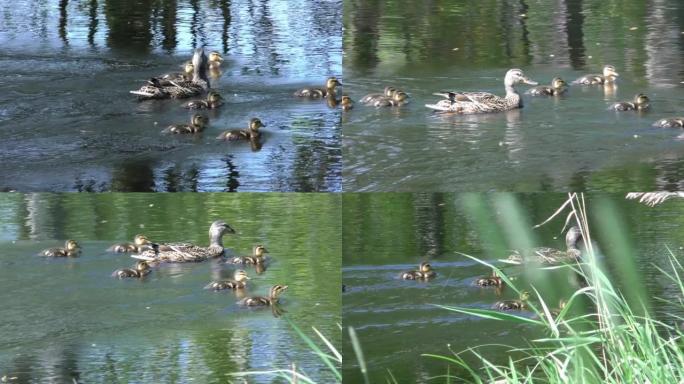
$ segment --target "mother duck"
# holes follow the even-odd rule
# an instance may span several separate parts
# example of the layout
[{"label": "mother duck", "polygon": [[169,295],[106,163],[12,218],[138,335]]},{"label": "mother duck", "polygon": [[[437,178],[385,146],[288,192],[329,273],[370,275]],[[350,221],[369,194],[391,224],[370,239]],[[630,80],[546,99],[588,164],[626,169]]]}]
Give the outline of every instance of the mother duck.
[{"label": "mother duck", "polygon": [[217,220],[212,223],[209,230],[210,246],[204,247],[188,243],[181,243],[159,244],[157,252],[150,250],[145,251],[138,255],[132,255],[133,258],[156,262],[170,262],[174,263],[199,262],[212,258],[221,257],[224,253],[224,249],[222,241],[223,235],[227,233],[236,233],[224,220]]},{"label": "mother duck", "polygon": [[454,112],[460,114],[468,114],[487,113],[503,111],[514,109],[522,107],[522,99],[513,86],[522,83],[532,85],[538,85],[538,83],[527,78],[521,69],[510,69],[506,74],[504,80],[506,95],[502,97],[486,92],[465,92],[451,91],[435,93],[433,94],[446,98],[434,104],[426,104],[425,107],[435,110],[449,112]]},{"label": "mother duck", "polygon": [[153,99],[186,98],[196,96],[208,91],[209,83],[207,76],[207,58],[202,47],[195,49],[192,60],[193,68],[193,73],[192,80],[188,81],[181,81],[167,80],[156,78],[151,79],[137,91],[130,91],[130,93],[137,95],[142,100]]}]

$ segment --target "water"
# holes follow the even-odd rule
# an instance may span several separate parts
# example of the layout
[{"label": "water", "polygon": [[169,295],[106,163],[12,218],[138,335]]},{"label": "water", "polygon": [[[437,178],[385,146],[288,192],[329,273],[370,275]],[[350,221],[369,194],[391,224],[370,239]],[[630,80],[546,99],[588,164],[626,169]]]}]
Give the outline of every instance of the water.
[{"label": "water", "polygon": [[[359,105],[343,115],[343,187],[345,191],[564,191],[568,190],[607,191],[681,189],[683,147],[681,130],[663,130],[649,127],[658,118],[682,115],[684,76],[684,7],[676,0],[652,2],[557,1],[552,5],[524,1],[515,4],[495,0],[454,4],[449,2],[418,3],[407,1],[345,1],[344,59],[345,89],[356,101],[368,93],[381,91],[388,84],[404,89],[413,97],[405,107],[380,109]],[[566,96],[557,99],[524,97],[525,108],[511,112],[485,115],[456,116],[434,113],[423,106],[439,99],[431,93],[441,90],[485,91],[503,95],[503,77],[509,68],[522,68],[530,78],[547,85],[555,75],[571,81],[584,74],[599,72],[604,64],[613,64],[621,75],[616,88],[571,86]],[[612,102],[632,99],[640,91],[652,99],[652,110],[644,115],[607,111]]]},{"label": "water", "polygon": [[[450,355],[468,348],[488,344],[504,344],[520,347],[528,347],[528,341],[546,336],[542,331],[529,326],[472,317],[438,308],[433,304],[489,309],[497,300],[517,298],[514,291],[473,286],[475,279],[491,274],[487,268],[462,255],[467,254],[494,263],[515,279],[517,287],[531,291],[533,285],[552,307],[578,289],[578,280],[567,271],[545,271],[505,265],[496,261],[507,256],[521,241],[517,231],[521,228],[531,234],[530,245],[564,248],[562,229],[565,214],[536,230],[531,230],[532,225],[543,222],[561,206],[567,195],[555,193],[527,194],[401,194],[344,194],[343,199],[343,281],[347,289],[343,296],[343,326],[355,328],[362,346],[371,382],[384,382],[389,370],[399,382],[426,383],[428,378],[446,374],[464,377],[468,375],[457,367],[420,354]],[[601,261],[627,298],[634,294],[645,300],[655,314],[671,325],[674,319],[661,315],[666,312],[681,314],[681,308],[652,299],[656,297],[677,302],[676,288],[656,269],[656,265],[668,269],[668,246],[679,260],[684,255],[679,219],[684,209],[684,202],[675,199],[653,209],[625,199],[623,194],[585,195],[593,239]],[[429,282],[405,281],[397,278],[402,271],[415,269],[422,260],[429,260],[439,275]],[[357,383],[363,381],[350,341],[344,337],[344,382]],[[494,364],[508,364],[509,349],[491,346],[481,350]],[[513,216],[504,203],[511,200],[521,209],[521,221],[510,221]],[[466,361],[475,366],[482,364],[474,355],[464,354]],[[615,214],[619,223],[606,227],[604,219]],[[624,244],[606,234],[616,232],[624,236]],[[629,275],[632,265],[637,276]],[[526,316],[533,316],[532,312],[520,312]]]},{"label": "water", "polygon": [[[209,383],[246,382],[227,375],[239,371],[287,369],[293,364],[319,382],[331,382],[328,370],[288,324],[289,319],[311,337],[318,340],[310,327],[315,326],[335,345],[341,344],[340,324],[340,195],[258,194],[176,194],[172,195],[122,194],[75,195],[71,194],[0,194],[0,211],[5,218],[0,225],[0,299],[3,319],[0,323],[0,376],[18,377],[17,382],[114,382],[186,382],[190,380]],[[231,255],[244,255],[255,244],[263,243],[270,251],[271,262],[265,272],[257,275],[253,268],[246,268],[251,277],[248,294],[266,294],[272,284],[285,284],[290,287],[282,296],[283,317],[275,318],[269,309],[253,310],[237,307],[234,292],[212,292],[201,289],[212,279],[231,277],[235,267],[211,261],[200,263],[161,266],[143,280],[120,280],[110,277],[113,270],[131,265],[135,261],[126,255],[106,253],[105,249],[114,242],[131,240],[135,233],[144,233],[156,241],[190,241],[206,245],[208,224],[219,218],[226,220],[238,233],[224,237],[224,244]],[[36,255],[41,249],[61,245],[66,237],[78,240],[84,249],[81,257],[70,259],[47,259]],[[271,383],[270,377],[250,377],[249,383]]]},{"label": "water", "polygon": [[[40,4],[4,3],[0,6],[0,66],[4,67],[0,80],[0,161],[4,165],[0,175],[0,189],[26,191],[340,191],[341,185],[340,112],[322,102],[297,101],[291,93],[301,86],[323,84],[327,76],[341,74],[341,1],[180,1],[144,4],[130,0],[77,2],[51,0]],[[138,89],[149,77],[180,70],[181,64],[190,58],[193,48],[202,45],[222,53],[226,60],[212,84],[226,99],[224,107],[206,113],[211,125],[197,137],[175,137],[159,134],[168,124],[188,123],[191,112],[180,107],[180,100],[138,102],[128,91]],[[251,117],[259,117],[266,125],[261,151],[253,152],[247,143],[217,143],[215,137],[224,130],[246,128]]]}]

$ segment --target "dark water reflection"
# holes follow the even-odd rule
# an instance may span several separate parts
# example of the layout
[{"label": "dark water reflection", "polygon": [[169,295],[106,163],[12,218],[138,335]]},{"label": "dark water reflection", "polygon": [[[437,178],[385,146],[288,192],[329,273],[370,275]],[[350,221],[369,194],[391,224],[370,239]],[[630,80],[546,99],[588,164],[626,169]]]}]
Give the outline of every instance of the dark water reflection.
[{"label": "dark water reflection", "polygon": [[[534,286],[552,306],[578,288],[578,281],[574,275],[565,271],[541,271],[496,263],[520,245],[564,247],[562,229],[565,214],[539,229],[531,230],[532,225],[542,222],[558,209],[567,197],[563,194],[393,194],[344,194],[343,199],[343,282],[348,289],[343,295],[343,325],[355,327],[363,348],[372,382],[384,382],[388,368],[399,382],[426,383],[428,378],[447,374],[447,363],[419,356],[424,353],[448,354],[484,344],[501,343],[522,347],[527,346],[525,339],[542,337],[545,333],[528,326],[481,319],[445,311],[431,305],[438,304],[487,309],[497,300],[515,298],[515,292],[505,289],[501,292],[474,286],[474,279],[491,273],[487,268],[461,255],[465,253],[497,264],[524,289]],[[682,310],[677,303],[678,289],[657,270],[656,265],[668,269],[668,247],[680,261],[684,255],[684,246],[680,234],[684,201],[673,200],[653,209],[624,199],[624,194],[585,195],[595,247],[601,255],[600,261],[626,297],[641,301],[670,325],[675,320],[670,316],[660,316],[666,312],[681,314]],[[398,280],[399,272],[415,268],[421,260],[430,260],[439,276],[428,283]],[[355,383],[363,381],[351,346],[345,337],[344,354],[344,382]],[[508,364],[509,350],[491,347],[483,350],[494,364]],[[453,364],[448,369],[452,375],[468,376]],[[517,219],[507,203],[511,203],[522,214]],[[471,354],[467,359],[473,364],[479,364]],[[658,300],[653,297],[672,300],[672,304]]]},{"label": "dark water reflection", "polygon": [[[0,4],[0,65],[4,69],[0,77],[0,161],[5,165],[0,173],[0,188],[17,190],[210,191],[338,191],[341,187],[341,158],[338,111],[320,103],[309,103],[294,99],[290,93],[299,86],[322,83],[327,76],[341,74],[341,1],[179,1],[145,2],[125,0],[80,2],[57,0],[35,4]],[[221,52],[226,59],[218,78],[211,81],[228,102],[222,108],[208,113],[211,126],[198,138],[173,138],[158,134],[167,124],[187,122],[190,114],[175,101],[137,102],[129,92],[151,76],[177,70],[199,44]],[[250,145],[222,145],[213,139],[224,129],[244,128],[251,117],[257,116],[268,125],[260,151],[253,151]]]},{"label": "dark water reflection", "polygon": [[[682,115],[684,68],[684,8],[678,0],[611,2],[592,0],[539,3],[492,0],[477,2],[350,1],[345,1],[344,70],[348,92],[356,99],[390,84],[409,91],[413,101],[400,111],[385,111],[359,106],[343,116],[344,134],[344,189],[369,191],[538,190],[610,190],[669,188],[671,184],[662,180],[677,177],[684,165],[681,159],[684,152],[680,132],[651,129],[649,125],[660,117]],[[587,72],[598,72],[605,62],[616,66],[621,75],[617,89],[571,87],[567,97],[558,100],[525,98],[525,107],[517,120],[504,116],[438,117],[422,106],[435,100],[431,93],[444,88],[503,93],[502,80],[507,68],[522,67],[530,77],[545,84],[558,75],[569,81]],[[653,111],[642,116],[607,112],[610,102],[629,99],[641,91],[652,98]]]},{"label": "dark water reflection", "polygon": [[[310,336],[314,325],[336,345],[340,345],[341,300],[339,295],[341,250],[340,233],[340,196],[336,194],[90,194],[6,194],[0,194],[0,245],[3,250],[0,254],[0,376],[19,377],[15,382],[114,382],[172,382],[241,383],[248,382],[271,383],[272,379],[261,376],[245,381],[227,376],[237,371],[266,370],[291,367],[292,362],[318,382],[333,382],[324,366],[284,319],[290,319]],[[283,297],[284,318],[274,318],[269,310],[248,310],[235,306],[236,296],[233,292],[214,293],[201,289],[212,279],[230,278],[235,267],[214,262],[161,266],[142,281],[122,281],[109,277],[113,270],[133,264],[131,257],[104,252],[113,242],[128,241],[138,232],[160,241],[190,241],[206,245],[208,224],[219,218],[225,219],[238,233],[223,240],[230,255],[244,255],[256,244],[263,243],[270,251],[271,261],[266,272],[257,275],[253,268],[246,269],[251,276],[249,294],[264,294],[272,284],[286,284],[290,287]],[[47,260],[36,255],[41,249],[61,244],[65,238],[76,238],[84,248],[81,257],[67,260]]]}]

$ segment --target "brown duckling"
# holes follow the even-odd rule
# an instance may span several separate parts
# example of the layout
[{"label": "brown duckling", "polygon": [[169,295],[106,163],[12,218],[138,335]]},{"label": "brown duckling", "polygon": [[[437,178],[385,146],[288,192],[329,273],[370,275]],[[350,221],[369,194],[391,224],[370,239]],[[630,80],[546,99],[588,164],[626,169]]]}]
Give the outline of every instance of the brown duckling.
[{"label": "brown duckling", "polygon": [[196,113],[191,118],[191,124],[177,124],[171,125],[162,131],[163,133],[184,134],[192,134],[200,132],[205,128],[209,121],[208,117],[204,116],[200,114]]},{"label": "brown duckling", "polygon": [[185,104],[183,108],[194,109],[213,109],[217,108],[223,104],[223,100],[222,96],[218,93],[214,91],[210,91],[207,96],[207,98],[203,100],[199,100],[191,101]]},{"label": "brown duckling", "polygon": [[482,277],[476,280],[475,284],[479,286],[492,286],[501,287],[504,283],[503,278],[499,277],[495,269],[492,269],[492,273],[490,276]]},{"label": "brown duckling", "polygon": [[224,60],[220,53],[216,51],[212,51],[209,55],[208,60],[208,69],[216,69],[220,68],[221,65],[223,60]]},{"label": "brown duckling", "polygon": [[528,307],[526,303],[529,299],[529,293],[526,291],[521,292],[519,300],[508,300],[500,301],[495,303],[492,308],[503,311],[512,310],[522,310]]},{"label": "brown duckling", "polygon": [[635,96],[632,102],[618,102],[611,105],[610,109],[617,111],[636,111],[634,110],[642,111],[646,110],[650,107],[649,102],[650,102],[649,98],[645,95],[640,93]]},{"label": "brown duckling", "polygon": [[427,280],[435,277],[436,273],[428,262],[422,262],[419,266],[418,270],[409,271],[401,273],[401,278],[407,280]]},{"label": "brown duckling", "polygon": [[279,301],[279,296],[289,287],[285,285],[274,285],[270,290],[268,297],[256,296],[249,297],[245,298],[237,303],[244,306],[272,306],[277,305]]},{"label": "brown duckling", "polygon": [[261,134],[258,129],[266,126],[257,118],[251,118],[248,129],[242,130],[232,130],[226,131],[220,134],[217,139],[226,141],[249,140],[256,139],[260,138]]},{"label": "brown duckling", "polygon": [[674,118],[664,118],[659,120],[654,123],[653,124],[654,127],[667,128],[684,128],[684,117],[676,117]]},{"label": "brown duckling", "polygon": [[340,106],[343,111],[345,111],[349,110],[353,108],[353,102],[351,98],[349,96],[345,95],[341,98]]},{"label": "brown duckling", "polygon": [[64,248],[58,248],[60,247],[46,249],[40,252],[42,256],[51,257],[77,257],[80,255],[81,249],[78,243],[74,240],[66,240]]},{"label": "brown duckling", "polygon": [[229,289],[233,290],[246,288],[247,280],[250,279],[247,274],[244,270],[237,270],[234,275],[234,279],[232,280],[213,281],[203,288],[206,289],[210,289],[216,291]]},{"label": "brown duckling", "polygon": [[559,77],[555,77],[549,86],[537,86],[530,89],[525,93],[535,96],[555,96],[563,94],[567,91],[567,83],[563,79]]},{"label": "brown duckling", "polygon": [[145,276],[151,272],[151,269],[148,263],[145,261],[139,260],[135,265],[133,269],[129,268],[120,269],[113,272],[112,276],[120,279],[125,278],[141,278]]},{"label": "brown duckling", "polygon": [[107,252],[122,253],[136,253],[140,252],[140,248],[148,245],[152,244],[145,235],[137,234],[134,238],[133,243],[119,243],[115,244],[108,248]]},{"label": "brown duckling", "polygon": [[156,78],[161,84],[167,85],[171,85],[170,81],[171,82],[188,81],[192,80],[194,70],[194,66],[190,60],[183,65],[184,71],[180,72],[167,73],[160,76]]},{"label": "brown duckling", "polygon": [[396,87],[386,86],[384,89],[383,93],[373,93],[366,95],[362,98],[361,98],[360,102],[366,104],[372,104],[376,99],[381,98],[389,98],[391,99],[394,94],[399,91]]},{"label": "brown duckling", "polygon": [[263,264],[265,261],[264,253],[269,253],[267,249],[262,245],[254,246],[252,255],[248,256],[235,257],[235,258],[229,260],[230,263],[237,264],[253,264],[251,265]]},{"label": "brown duckling", "polygon": [[574,84],[591,85],[595,85],[610,84],[614,83],[616,79],[619,75],[616,71],[614,66],[610,65],[606,65],[603,67],[603,71],[602,75],[596,74],[589,74],[581,77],[572,82]]},{"label": "brown duckling", "polygon": [[336,77],[329,77],[326,82],[325,88],[305,88],[295,91],[294,95],[298,97],[321,98],[331,95],[335,95],[335,88],[342,85]]},{"label": "brown duckling", "polygon": [[371,102],[366,104],[376,107],[385,107],[400,106],[408,103],[409,95],[402,91],[395,91],[391,97],[380,97],[375,99]]}]

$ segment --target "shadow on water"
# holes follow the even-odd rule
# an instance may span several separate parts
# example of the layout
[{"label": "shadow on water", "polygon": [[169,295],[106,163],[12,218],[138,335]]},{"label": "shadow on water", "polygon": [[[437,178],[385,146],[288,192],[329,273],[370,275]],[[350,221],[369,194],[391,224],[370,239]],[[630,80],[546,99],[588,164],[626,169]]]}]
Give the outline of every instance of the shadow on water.
[{"label": "shadow on water", "polygon": [[[425,354],[451,355],[472,347],[489,344],[504,344],[525,348],[530,340],[544,336],[539,329],[510,322],[482,319],[446,311],[432,305],[437,304],[488,310],[495,301],[516,298],[516,293],[510,289],[475,286],[475,279],[491,274],[488,268],[464,257],[461,253],[480,258],[501,268],[522,289],[536,288],[548,303],[555,305],[582,285],[576,275],[566,270],[541,270],[508,265],[500,262],[522,243],[528,243],[529,247],[546,246],[564,250],[564,213],[548,224],[533,230],[532,226],[546,220],[567,198],[567,194],[553,193],[507,194],[503,193],[421,194],[396,193],[388,194],[344,193],[343,198],[343,282],[347,288],[343,296],[344,327],[354,326],[362,346],[371,382],[384,382],[389,369],[400,382],[421,383],[447,373],[447,363],[419,356]],[[654,314],[672,313],[681,315],[676,303],[676,287],[665,278],[656,266],[668,265],[668,247],[680,259],[684,254],[680,230],[684,202],[676,199],[654,208],[623,199],[625,194],[585,194],[591,235],[603,266],[613,282],[637,308],[651,308]],[[344,383],[364,382],[351,345],[346,337],[344,341]],[[438,276],[429,282],[399,280],[400,272],[415,269],[420,261],[430,261]],[[506,365],[511,354],[510,349],[490,346],[483,349],[491,362]],[[456,365],[450,365],[451,373],[466,377],[467,373],[454,372]],[[672,324],[672,317],[662,317],[662,321]],[[624,238],[625,243],[617,243],[615,238]],[[504,203],[512,203],[515,213]],[[473,356],[463,354],[466,359],[475,360]],[[632,274],[626,266],[636,267]],[[478,361],[468,361],[478,367]],[[608,217],[614,217],[618,226]]]},{"label": "shadow on water", "polygon": [[[341,185],[340,112],[321,103],[294,99],[291,92],[304,85],[321,85],[327,76],[341,74],[341,1],[203,1],[185,0],[154,2],[99,0],[83,2],[53,0],[35,5],[1,4],[0,63],[6,69],[0,79],[6,86],[0,100],[0,160],[5,165],[0,173],[1,190],[42,191],[94,190],[99,191],[164,191],[172,189],[187,191],[340,191]],[[222,93],[226,102],[222,108],[206,112],[210,118],[210,128],[195,138],[178,138],[158,134],[164,126],[187,121],[189,112],[180,107],[181,101],[169,100],[138,103],[127,91],[138,88],[148,77],[177,70],[189,58],[193,48],[200,45],[221,52],[226,60],[219,71],[212,71],[212,87]],[[212,139],[223,130],[241,127],[255,115],[267,123],[266,140],[245,145],[221,145]],[[181,175],[182,183],[174,182],[168,172]],[[315,121],[304,128],[306,119]]]},{"label": "shadow on water", "polygon": [[[558,191],[583,189],[611,191],[665,189],[670,184],[662,181],[674,170],[684,168],[681,131],[650,128],[658,118],[681,115],[684,68],[684,8],[678,0],[666,0],[655,3],[628,1],[620,5],[598,0],[556,1],[543,5],[527,1],[512,2],[496,0],[456,3],[451,2],[365,1],[345,1],[344,26],[344,73],[349,95],[355,100],[390,85],[407,91],[411,97],[409,104],[391,111],[360,105],[344,114],[343,169],[345,191],[481,191],[485,190]],[[613,64],[621,75],[615,88],[571,86],[565,97],[552,99],[523,96],[524,106],[516,122],[501,114],[441,117],[423,106],[438,99],[431,93],[446,89],[503,93],[502,78],[509,68],[521,67],[528,76],[544,85],[557,75],[570,82],[585,73],[599,73],[604,64]],[[651,96],[652,110],[642,115],[607,111],[612,102],[632,99],[637,92]]]},{"label": "shadow on water", "polygon": [[[18,378],[7,382],[169,382],[227,382],[229,373],[289,368],[293,362],[317,382],[333,382],[324,365],[283,318],[275,318],[270,309],[252,310],[238,307],[236,301],[244,295],[264,295],[273,284],[286,284],[290,287],[282,299],[283,316],[304,330],[315,326],[337,346],[341,345],[341,300],[339,296],[341,252],[340,194],[200,194],[194,193],[160,194],[113,193],[99,194],[4,194],[0,194],[0,212],[4,218],[0,224],[0,300],[2,304],[0,328],[0,377]],[[158,266],[143,280],[120,280],[111,277],[112,271],[134,263],[128,255],[105,252],[112,243],[131,240],[138,232],[161,242],[189,242],[206,245],[208,224],[219,218],[227,220],[238,233],[224,237],[227,256],[244,256],[257,243],[268,247],[267,270],[244,266],[251,279],[245,292],[212,292],[201,288],[214,279],[232,278],[237,266],[214,261]],[[76,239],[84,250],[79,258],[49,260],[38,256],[39,250],[61,244],[66,237]],[[248,382],[271,383],[271,378],[254,376]]]}]

